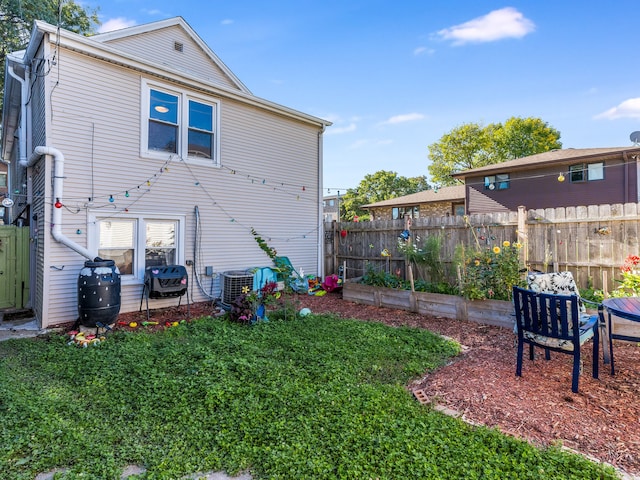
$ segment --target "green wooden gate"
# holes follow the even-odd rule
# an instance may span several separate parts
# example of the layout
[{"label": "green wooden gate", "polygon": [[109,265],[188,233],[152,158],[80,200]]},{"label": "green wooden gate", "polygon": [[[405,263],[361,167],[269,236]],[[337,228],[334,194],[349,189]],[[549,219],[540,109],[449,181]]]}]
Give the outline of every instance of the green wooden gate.
[{"label": "green wooden gate", "polygon": [[0,226],[0,308],[4,309],[11,308],[23,309],[29,301],[29,227]]}]

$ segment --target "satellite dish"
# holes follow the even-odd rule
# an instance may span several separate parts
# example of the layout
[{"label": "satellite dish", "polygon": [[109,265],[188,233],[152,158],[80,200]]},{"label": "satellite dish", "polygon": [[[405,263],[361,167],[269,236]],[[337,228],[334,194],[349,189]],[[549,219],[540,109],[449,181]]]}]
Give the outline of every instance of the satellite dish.
[{"label": "satellite dish", "polygon": [[630,134],[630,140],[636,145],[640,144],[640,131],[635,131]]}]

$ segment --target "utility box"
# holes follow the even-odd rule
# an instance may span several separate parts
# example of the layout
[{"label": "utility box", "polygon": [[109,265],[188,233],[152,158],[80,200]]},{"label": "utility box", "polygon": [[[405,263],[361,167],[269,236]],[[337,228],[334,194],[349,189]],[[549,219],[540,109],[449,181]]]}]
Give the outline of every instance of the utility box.
[{"label": "utility box", "polygon": [[222,302],[228,305],[239,296],[243,293],[243,288],[247,286],[249,290],[253,290],[253,274],[242,271],[229,271],[221,274],[222,290]]}]

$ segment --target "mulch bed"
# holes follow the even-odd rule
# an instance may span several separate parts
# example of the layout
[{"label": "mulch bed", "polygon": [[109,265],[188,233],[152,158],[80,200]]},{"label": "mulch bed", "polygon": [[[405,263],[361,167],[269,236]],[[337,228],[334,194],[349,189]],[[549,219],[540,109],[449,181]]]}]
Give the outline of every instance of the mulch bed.
[{"label": "mulch bed", "polygon": [[[560,444],[596,459],[613,465],[631,475],[640,475],[640,345],[621,342],[614,342],[616,374],[612,376],[608,365],[603,365],[600,353],[600,379],[593,379],[591,373],[593,357],[590,343],[583,357],[583,373],[580,377],[579,394],[571,391],[572,356],[552,352],[551,361],[546,361],[540,349],[535,361],[530,362],[526,348],[522,378],[515,375],[516,352],[513,332],[508,329],[391,309],[357,304],[343,300],[337,292],[320,297],[299,295],[295,298],[298,308],[307,307],[314,313],[333,313],[341,317],[381,322],[391,326],[407,326],[423,328],[452,338],[468,348],[448,365],[413,381],[407,388],[418,391],[430,401],[459,412],[466,421],[491,427],[539,445]],[[186,307],[151,311],[151,320],[160,322],[155,328],[164,328],[165,322],[184,319],[186,315]],[[191,305],[191,318],[212,314],[214,310],[209,302]],[[134,321],[140,323],[146,319],[146,311],[121,314],[117,321],[127,323]],[[117,328],[130,328],[119,324]]]}]

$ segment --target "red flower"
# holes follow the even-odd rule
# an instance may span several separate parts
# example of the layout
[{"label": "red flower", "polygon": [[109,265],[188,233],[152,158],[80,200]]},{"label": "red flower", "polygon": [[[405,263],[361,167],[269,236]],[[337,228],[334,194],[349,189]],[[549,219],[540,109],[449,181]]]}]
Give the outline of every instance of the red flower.
[{"label": "red flower", "polygon": [[639,263],[640,265],[640,256],[634,255],[630,255],[626,257],[626,258],[623,265],[621,267],[621,271],[627,273],[631,271],[637,269],[635,268]]}]

